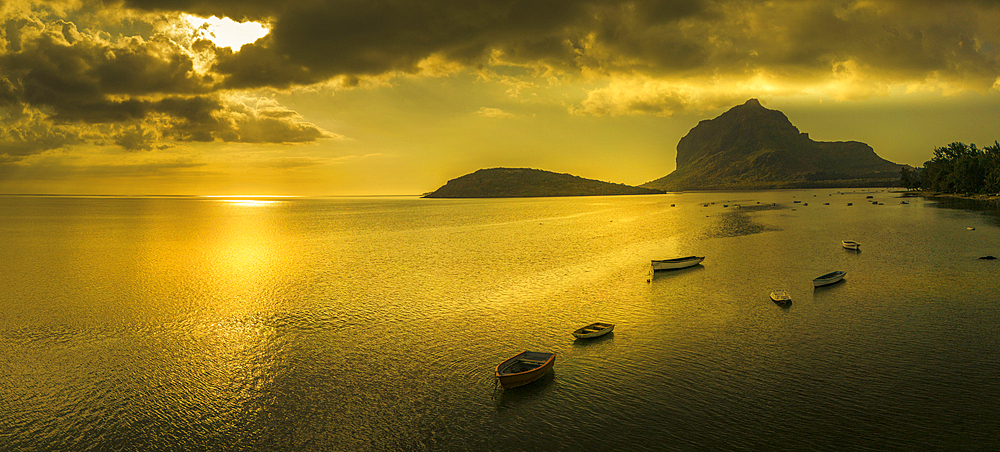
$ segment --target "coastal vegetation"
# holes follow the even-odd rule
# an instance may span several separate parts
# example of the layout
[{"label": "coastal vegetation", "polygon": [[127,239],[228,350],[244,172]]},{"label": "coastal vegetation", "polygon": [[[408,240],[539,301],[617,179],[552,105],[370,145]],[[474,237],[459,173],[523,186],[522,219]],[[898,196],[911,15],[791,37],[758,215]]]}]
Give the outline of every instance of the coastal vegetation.
[{"label": "coastal vegetation", "polygon": [[967,145],[961,142],[954,142],[946,146],[936,148],[932,159],[925,162],[923,167],[914,170],[904,167],[901,171],[900,184],[906,188],[954,194],[991,194],[1000,193],[1000,142],[995,141],[993,145],[980,149],[974,144]]}]

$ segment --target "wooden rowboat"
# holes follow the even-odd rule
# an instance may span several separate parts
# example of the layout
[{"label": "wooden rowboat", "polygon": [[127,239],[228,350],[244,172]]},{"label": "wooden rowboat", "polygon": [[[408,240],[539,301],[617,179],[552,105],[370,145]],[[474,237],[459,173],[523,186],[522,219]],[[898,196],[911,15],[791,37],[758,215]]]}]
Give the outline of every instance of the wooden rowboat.
[{"label": "wooden rowboat", "polygon": [[614,330],[614,324],[596,322],[576,330],[572,333],[575,338],[582,339],[595,338],[611,332]]},{"label": "wooden rowboat", "polygon": [[838,282],[842,280],[847,273],[843,271],[834,271],[813,279],[814,287],[818,287],[827,285],[832,284]]},{"label": "wooden rowboat", "polygon": [[543,376],[554,367],[555,353],[524,351],[504,361],[497,366],[495,372],[495,376],[502,388],[506,389],[524,385],[534,382]]},{"label": "wooden rowboat", "polygon": [[690,256],[663,260],[651,260],[651,266],[653,271],[664,270],[670,270],[686,268],[700,264],[706,257]]}]

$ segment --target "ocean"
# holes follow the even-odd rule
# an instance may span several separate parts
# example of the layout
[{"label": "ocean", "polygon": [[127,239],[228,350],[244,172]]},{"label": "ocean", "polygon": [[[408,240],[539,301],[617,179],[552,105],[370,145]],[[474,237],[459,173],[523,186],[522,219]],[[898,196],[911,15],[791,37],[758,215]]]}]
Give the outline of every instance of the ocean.
[{"label": "ocean", "polygon": [[[102,197],[0,196],[0,450],[148,451],[617,450],[1000,450],[1000,262],[978,258],[1000,254],[1000,212],[873,189],[708,192],[639,196],[511,199]],[[557,353],[554,371],[529,386],[497,391],[493,377],[495,365],[524,349]],[[707,257],[695,268],[651,274],[649,261],[691,255]],[[596,320],[617,324],[613,334],[591,341],[574,340],[571,331]],[[811,279],[835,269],[848,272],[844,282],[814,289]],[[771,289],[787,289],[793,302],[782,308],[767,297]],[[860,253],[841,248],[844,238],[862,243]]]}]

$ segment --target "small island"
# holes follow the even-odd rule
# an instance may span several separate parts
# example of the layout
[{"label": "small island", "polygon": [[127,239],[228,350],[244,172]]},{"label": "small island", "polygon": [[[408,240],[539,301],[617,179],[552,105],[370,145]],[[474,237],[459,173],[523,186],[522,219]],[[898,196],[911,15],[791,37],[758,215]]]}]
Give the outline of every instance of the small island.
[{"label": "small island", "polygon": [[662,190],[638,187],[583,178],[573,175],[526,168],[492,168],[482,169],[449,181],[443,186],[433,192],[425,194],[423,198],[494,198],[539,197],[593,196],[663,194]]}]

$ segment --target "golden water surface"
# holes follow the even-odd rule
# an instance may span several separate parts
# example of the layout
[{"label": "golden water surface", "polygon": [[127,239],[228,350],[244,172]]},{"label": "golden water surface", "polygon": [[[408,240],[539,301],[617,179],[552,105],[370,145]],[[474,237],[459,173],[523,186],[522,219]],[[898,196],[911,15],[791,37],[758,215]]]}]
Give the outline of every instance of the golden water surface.
[{"label": "golden water surface", "polygon": [[[996,211],[947,208],[936,202],[880,191],[804,190],[585,198],[434,200],[411,197],[297,199],[0,197],[0,450],[778,450],[995,449],[1000,443],[1000,315],[998,263],[977,258],[1000,253]],[[493,393],[493,367],[523,349],[558,353],[554,372],[530,386]],[[707,256],[702,266],[650,275],[648,261],[689,255]],[[572,330],[596,321],[616,323],[615,333],[594,341],[573,341]],[[848,271],[844,283],[814,290],[811,279],[833,270]],[[784,309],[767,298],[773,289],[786,289],[794,300]],[[862,242],[861,253],[842,249],[843,238]]]}]

